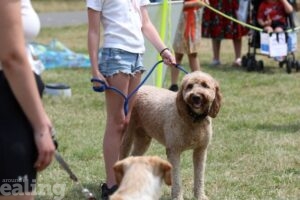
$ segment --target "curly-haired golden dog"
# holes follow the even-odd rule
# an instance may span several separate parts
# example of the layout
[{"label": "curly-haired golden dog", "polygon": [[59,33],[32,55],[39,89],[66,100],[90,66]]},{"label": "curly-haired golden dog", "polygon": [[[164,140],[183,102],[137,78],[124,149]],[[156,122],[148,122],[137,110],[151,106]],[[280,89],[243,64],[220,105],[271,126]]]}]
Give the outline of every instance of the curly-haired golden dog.
[{"label": "curly-haired golden dog", "polygon": [[161,187],[163,180],[167,185],[171,185],[171,170],[172,166],[169,162],[164,160],[157,156],[137,156],[135,157],[129,157],[117,162],[114,166],[115,173],[117,182],[119,186],[118,190],[110,197],[110,200],[159,200]]},{"label": "curly-haired golden dog", "polygon": [[204,190],[204,172],[208,145],[212,135],[212,122],[211,118],[215,118],[219,111],[221,104],[222,95],[221,95],[218,82],[214,78],[208,74],[200,71],[196,71],[184,76],[179,91],[176,93],[166,89],[149,86],[142,86],[138,92],[137,98],[127,130],[124,136],[121,148],[121,158],[131,155],[143,155],[149,147],[152,137],[166,147],[166,153],[168,159],[172,165],[172,199],[182,200],[183,196],[180,178],[180,155],[183,151],[193,149],[194,181],[194,195],[197,200],[202,200],[207,199]]}]

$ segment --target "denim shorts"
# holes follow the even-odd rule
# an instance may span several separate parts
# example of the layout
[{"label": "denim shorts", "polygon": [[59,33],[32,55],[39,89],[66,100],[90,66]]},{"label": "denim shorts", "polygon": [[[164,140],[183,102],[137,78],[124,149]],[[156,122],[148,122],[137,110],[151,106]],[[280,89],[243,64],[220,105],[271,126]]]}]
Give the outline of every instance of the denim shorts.
[{"label": "denim shorts", "polygon": [[120,49],[112,48],[103,48],[100,53],[99,60],[100,60],[99,65],[99,71],[104,75],[102,76],[108,77],[112,76],[118,73],[122,73],[126,74],[133,75],[138,72],[144,73],[145,69],[142,62],[142,55],[137,53],[131,53]]}]

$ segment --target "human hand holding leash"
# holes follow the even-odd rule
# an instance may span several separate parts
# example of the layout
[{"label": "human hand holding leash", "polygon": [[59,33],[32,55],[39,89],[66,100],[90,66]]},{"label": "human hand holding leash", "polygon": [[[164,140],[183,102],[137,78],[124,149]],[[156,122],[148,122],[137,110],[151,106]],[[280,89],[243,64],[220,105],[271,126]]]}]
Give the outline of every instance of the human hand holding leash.
[{"label": "human hand holding leash", "polygon": [[174,57],[169,48],[165,48],[160,51],[160,55],[162,58],[164,63],[169,66],[174,66],[174,63],[176,63],[175,57]]},{"label": "human hand holding leash", "polygon": [[104,77],[101,73],[97,72],[96,75],[94,75],[91,81],[93,85],[93,90],[97,92],[103,92],[109,85],[105,78]]}]

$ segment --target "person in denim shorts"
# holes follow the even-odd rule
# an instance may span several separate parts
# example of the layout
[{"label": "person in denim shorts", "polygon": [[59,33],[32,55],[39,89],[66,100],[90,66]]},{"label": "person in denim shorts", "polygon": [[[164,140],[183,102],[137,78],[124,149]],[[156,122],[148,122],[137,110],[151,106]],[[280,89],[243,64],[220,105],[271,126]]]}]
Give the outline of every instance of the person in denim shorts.
[{"label": "person in denim shorts", "polygon": [[[126,96],[132,92],[139,84],[141,80],[142,74],[145,70],[142,63],[142,57],[145,51],[144,36],[149,40],[161,55],[165,64],[171,66],[176,62],[174,57],[170,51],[161,40],[157,31],[149,18],[146,5],[150,4],[149,0],[87,0],[88,24],[88,49],[91,62],[93,77],[104,81],[106,85],[116,88]],[[128,124],[135,99],[135,94],[130,98],[128,106],[128,112],[125,116],[124,105],[124,97],[112,90],[105,90],[107,118],[103,144],[103,150],[106,173],[106,183],[101,186],[102,194],[102,199],[108,199],[111,194],[117,189],[113,166],[118,161],[121,142],[125,129]],[[102,52],[99,61],[98,54],[101,33],[103,35]],[[96,88],[102,84],[94,82]]]}]

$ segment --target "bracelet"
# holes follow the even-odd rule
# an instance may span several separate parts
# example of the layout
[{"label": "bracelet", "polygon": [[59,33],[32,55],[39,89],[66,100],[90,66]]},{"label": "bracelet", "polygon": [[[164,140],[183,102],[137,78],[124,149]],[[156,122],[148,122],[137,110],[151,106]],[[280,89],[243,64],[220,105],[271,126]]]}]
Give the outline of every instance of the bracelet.
[{"label": "bracelet", "polygon": [[165,48],[161,50],[160,53],[161,58],[162,56],[162,54],[167,50],[171,51],[170,50],[169,48]]}]

